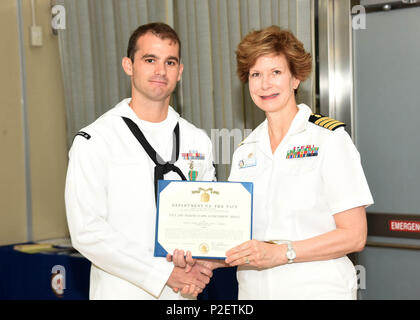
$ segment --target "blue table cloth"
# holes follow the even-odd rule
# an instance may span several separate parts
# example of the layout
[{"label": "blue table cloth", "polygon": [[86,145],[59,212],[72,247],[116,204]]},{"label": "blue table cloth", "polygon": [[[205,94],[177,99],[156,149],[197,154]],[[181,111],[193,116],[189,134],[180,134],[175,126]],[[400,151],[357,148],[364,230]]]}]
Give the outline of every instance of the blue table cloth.
[{"label": "blue table cloth", "polygon": [[[17,251],[13,249],[14,245],[0,246],[0,300],[85,300],[89,298],[89,291],[90,261],[83,257],[72,256],[68,254],[46,253],[40,253],[30,254]],[[202,293],[198,296],[198,300],[236,300],[238,288],[236,278],[236,268],[223,268],[214,270],[214,274],[210,282]],[[65,288],[62,296],[57,296],[52,287],[52,277],[58,268],[64,270]]]},{"label": "blue table cloth", "polygon": [[[89,288],[90,262],[86,259],[82,257],[75,257],[67,254],[45,253],[40,253],[30,254],[17,251],[13,249],[14,245],[0,247],[0,299],[5,300],[81,300],[88,299],[89,293]],[[54,266],[65,270],[65,289],[62,297],[58,297],[53,291],[51,283]]]}]

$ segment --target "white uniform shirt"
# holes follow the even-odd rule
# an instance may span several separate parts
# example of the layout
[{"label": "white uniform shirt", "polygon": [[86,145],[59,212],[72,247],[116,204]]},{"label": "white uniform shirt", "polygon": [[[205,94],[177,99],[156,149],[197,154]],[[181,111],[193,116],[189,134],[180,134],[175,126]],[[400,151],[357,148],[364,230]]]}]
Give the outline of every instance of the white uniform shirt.
[{"label": "white uniform shirt", "polygon": [[[65,194],[67,218],[73,245],[77,250],[92,262],[90,281],[90,299],[181,299],[181,296],[165,285],[173,269],[173,264],[160,257],[153,257],[155,238],[155,225],[156,211],[154,191],[154,164],[123,120],[122,116],[130,118],[139,126],[149,143],[166,162],[170,160],[173,147],[173,132],[175,125],[179,121],[180,135],[180,152],[178,160],[175,165],[181,169],[187,179],[192,163],[193,171],[197,172],[197,180],[214,181],[215,170],[213,166],[212,145],[206,133],[183,119],[169,106],[167,119],[160,123],[151,123],[140,120],[129,106],[130,99],[125,99],[90,125],[82,130],[82,136],[76,136],[70,151]],[[173,171],[165,175],[165,179],[180,180],[179,175]],[[197,156],[191,160],[191,154]]]},{"label": "white uniform shirt", "polygon": [[[253,131],[234,153],[229,181],[249,181],[254,183],[253,239],[264,241],[273,240],[303,240],[335,230],[334,214],[356,207],[370,205],[373,201],[361,164],[359,154],[349,136],[342,127],[331,131],[308,121],[312,112],[308,106],[301,104],[297,113],[287,134],[273,154],[271,149],[266,120]],[[338,259],[289,264],[263,270],[257,270],[247,267],[238,267],[239,299],[350,299],[355,298],[357,286],[354,267],[346,256]]]}]

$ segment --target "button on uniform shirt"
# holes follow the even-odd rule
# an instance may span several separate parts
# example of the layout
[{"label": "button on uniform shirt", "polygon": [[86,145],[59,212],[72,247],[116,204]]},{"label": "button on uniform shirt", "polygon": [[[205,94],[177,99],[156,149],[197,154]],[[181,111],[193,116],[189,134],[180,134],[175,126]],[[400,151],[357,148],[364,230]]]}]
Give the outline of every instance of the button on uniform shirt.
[{"label": "button on uniform shirt", "polygon": [[[253,239],[264,241],[275,240],[288,240],[295,241],[311,238],[336,229],[334,214],[360,206],[367,206],[374,203],[361,165],[360,156],[351,139],[342,126],[332,131],[308,121],[312,112],[308,106],[301,104],[288,132],[273,154],[271,149],[266,120],[255,129],[236,150],[233,156],[230,181],[249,181],[254,183],[253,234]],[[355,268],[347,256],[337,259],[289,264],[263,270],[257,270],[247,266],[238,267],[239,299],[356,299],[357,282]]]},{"label": "button on uniform shirt", "polygon": [[[154,257],[156,210],[154,190],[154,163],[127,126],[122,117],[130,118],[139,126],[149,143],[165,161],[171,160],[174,128],[179,122],[180,147],[179,157],[175,164],[187,178],[190,171],[194,171],[196,179],[210,181],[215,179],[211,141],[205,133],[180,117],[170,106],[167,119],[160,123],[152,123],[140,120],[129,106],[130,99],[125,99],[90,125],[83,129],[75,138],[70,151],[65,194],[67,218],[73,246],[92,262],[90,281],[90,299],[182,299],[181,295],[172,291],[166,284],[173,269],[173,263],[161,257]],[[164,178],[168,180],[180,180],[179,174],[170,171]],[[190,154],[197,155],[192,161]]]}]

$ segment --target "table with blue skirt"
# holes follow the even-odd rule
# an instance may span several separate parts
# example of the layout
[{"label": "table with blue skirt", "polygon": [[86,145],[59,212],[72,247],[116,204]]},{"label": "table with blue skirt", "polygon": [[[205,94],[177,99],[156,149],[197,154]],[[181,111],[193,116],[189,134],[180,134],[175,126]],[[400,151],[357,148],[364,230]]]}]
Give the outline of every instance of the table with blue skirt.
[{"label": "table with blue skirt", "polygon": [[[14,250],[14,245],[0,246],[0,300],[85,300],[89,298],[89,293],[90,261],[80,255],[64,251],[59,252],[33,253],[30,254]],[[224,268],[220,269],[216,269],[210,282],[202,293],[198,296],[198,300],[236,300],[238,288],[236,278],[236,268]],[[57,270],[61,270],[65,283],[65,288],[63,294],[59,295],[53,288],[52,279],[57,272]]]}]

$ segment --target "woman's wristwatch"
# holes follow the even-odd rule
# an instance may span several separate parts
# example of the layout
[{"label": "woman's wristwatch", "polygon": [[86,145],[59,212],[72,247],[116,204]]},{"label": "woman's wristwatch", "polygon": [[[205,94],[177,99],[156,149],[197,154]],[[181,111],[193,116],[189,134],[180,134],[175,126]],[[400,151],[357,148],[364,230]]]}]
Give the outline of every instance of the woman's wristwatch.
[{"label": "woman's wristwatch", "polygon": [[268,240],[270,241],[265,241],[265,242],[273,244],[287,244],[287,249],[286,256],[288,260],[288,264],[289,264],[293,263],[295,258],[296,258],[296,254],[293,248],[292,243],[291,241],[287,240]]},{"label": "woman's wristwatch", "polygon": [[287,243],[288,250],[287,248],[286,256],[288,259],[288,264],[289,264],[293,263],[295,258],[296,258],[296,254],[293,248],[292,243],[293,242],[289,241]]}]

